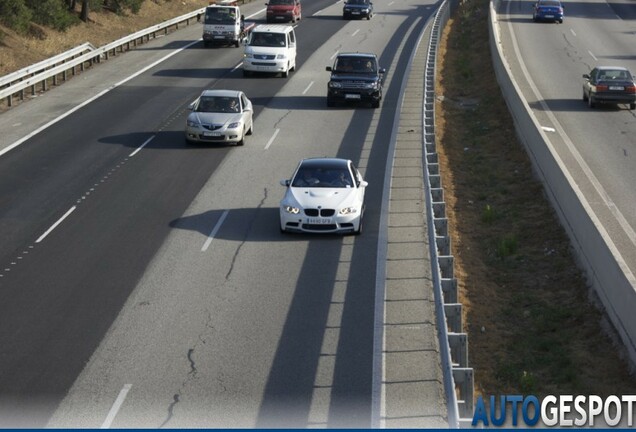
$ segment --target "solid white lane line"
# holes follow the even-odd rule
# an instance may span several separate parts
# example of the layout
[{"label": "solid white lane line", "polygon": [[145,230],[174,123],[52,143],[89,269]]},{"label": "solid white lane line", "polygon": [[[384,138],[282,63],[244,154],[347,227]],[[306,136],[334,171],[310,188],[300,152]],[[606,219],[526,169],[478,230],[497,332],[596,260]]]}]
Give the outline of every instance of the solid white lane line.
[{"label": "solid white lane line", "polygon": [[312,80],[302,93],[302,95],[305,95],[312,86],[314,84],[314,80],[313,82]]},{"label": "solid white lane line", "polygon": [[592,58],[596,61],[598,61],[598,60],[591,51],[588,51],[588,52]]},{"label": "solid white lane line", "polygon": [[39,243],[49,234],[66,218],[76,209],[76,206],[73,206],[56,222],[43,234],[36,240],[36,243]]},{"label": "solid white lane line", "polygon": [[129,155],[129,157],[133,157],[136,154],[143,148],[153,139],[155,138],[155,134],[148,139],[139,147],[133,152]]},{"label": "solid white lane line", "polygon": [[574,30],[570,28],[570,31],[572,35],[576,37],[576,34]]},{"label": "solid white lane line", "polygon": [[225,210],[209,235],[201,249],[202,252],[206,252],[209,247],[216,234],[220,228],[226,217],[229,211],[230,210]]},{"label": "solid white lane line", "polygon": [[280,131],[280,130],[281,129],[277,128],[274,133],[272,137],[270,139],[266,145],[264,149],[267,150],[273,142]]},{"label": "solid white lane line", "polygon": [[354,37],[360,30],[361,29],[357,29],[351,36],[352,37]]},{"label": "solid white lane line", "polygon": [[330,60],[334,59],[338,54],[340,52],[336,51],[330,58]]},{"label": "solid white lane line", "polygon": [[100,429],[109,429],[112,423],[123,403],[128,393],[132,386],[132,384],[125,384],[114,403],[105,420]]}]

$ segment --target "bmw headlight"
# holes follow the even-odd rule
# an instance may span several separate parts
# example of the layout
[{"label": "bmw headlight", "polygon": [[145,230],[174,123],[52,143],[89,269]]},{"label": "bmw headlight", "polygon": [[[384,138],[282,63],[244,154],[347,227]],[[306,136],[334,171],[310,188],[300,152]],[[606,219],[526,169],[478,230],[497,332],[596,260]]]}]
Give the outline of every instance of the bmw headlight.
[{"label": "bmw headlight", "polygon": [[365,8],[366,9],[362,9],[363,14],[364,13],[368,13],[369,9]]},{"label": "bmw headlight", "polygon": [[233,122],[228,125],[228,129],[235,129],[239,127],[240,126],[240,122]]},{"label": "bmw headlight", "polygon": [[373,89],[377,88],[377,82],[369,82],[371,83],[366,83],[364,84],[364,88],[369,89]]},{"label": "bmw headlight", "polygon": [[284,54],[278,54],[276,57],[276,59],[286,59],[286,55]]},{"label": "bmw headlight", "polygon": [[339,215],[347,215],[357,213],[357,209],[354,207],[346,207],[339,210]]},{"label": "bmw headlight", "polygon": [[328,85],[332,88],[342,88],[342,84],[340,82],[336,82],[330,81]]},{"label": "bmw headlight", "polygon": [[288,205],[282,205],[283,209],[288,213],[293,214],[298,214],[300,211],[300,209],[296,207]]},{"label": "bmw headlight", "polygon": [[199,126],[199,122],[195,120],[187,119],[187,126],[190,127],[197,127]]}]

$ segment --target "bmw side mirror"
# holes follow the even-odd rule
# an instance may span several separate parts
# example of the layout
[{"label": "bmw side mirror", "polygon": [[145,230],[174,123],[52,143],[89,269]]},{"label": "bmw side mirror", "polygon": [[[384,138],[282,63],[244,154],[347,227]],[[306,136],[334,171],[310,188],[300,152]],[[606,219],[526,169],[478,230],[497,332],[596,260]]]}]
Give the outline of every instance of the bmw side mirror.
[{"label": "bmw side mirror", "polygon": [[188,107],[188,110],[194,110],[194,108],[196,104],[197,101],[193,101],[195,102],[190,103]]},{"label": "bmw side mirror", "polygon": [[326,69],[326,71],[332,71],[332,67],[331,66],[327,66]]},{"label": "bmw side mirror", "polygon": [[380,74],[384,74],[386,73],[386,69],[384,68],[380,68],[379,72]]},{"label": "bmw side mirror", "polygon": [[590,78],[589,74],[583,74],[582,77],[589,80]]},{"label": "bmw side mirror", "polygon": [[283,179],[285,180],[280,180],[280,183],[282,186],[289,187],[290,183],[290,180],[288,179]]}]

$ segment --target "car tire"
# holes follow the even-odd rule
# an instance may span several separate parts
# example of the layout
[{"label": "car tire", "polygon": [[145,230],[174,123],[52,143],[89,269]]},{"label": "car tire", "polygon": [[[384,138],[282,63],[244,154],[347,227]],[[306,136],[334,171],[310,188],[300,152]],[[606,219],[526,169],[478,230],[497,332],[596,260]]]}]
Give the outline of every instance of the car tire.
[{"label": "car tire", "polygon": [[592,109],[596,107],[596,103],[594,101],[592,96],[590,94],[588,97],[588,107]]},{"label": "car tire", "polygon": [[241,47],[240,46],[240,41],[238,40],[237,39],[234,43],[234,47],[237,48]]},{"label": "car tire", "polygon": [[253,135],[254,126],[253,123],[253,119],[250,127],[251,128],[247,131],[247,135]]},{"label": "car tire", "polygon": [[371,102],[371,107],[375,109],[375,108],[379,108],[380,106],[380,100],[375,100]]},{"label": "car tire", "polygon": [[364,219],[363,214],[364,214],[363,212],[360,218],[358,229],[353,232],[354,235],[358,236],[362,234],[363,230],[363,223]]},{"label": "car tire", "polygon": [[586,95],[585,90],[583,90],[582,99],[585,102],[589,101],[588,100],[587,93]]},{"label": "car tire", "polygon": [[558,20],[559,24],[563,24],[563,19],[559,19],[561,20]]},{"label": "car tire", "polygon": [[371,14],[368,14],[367,16],[367,20],[370,20],[371,18]]},{"label": "car tire", "polygon": [[632,110],[636,110],[636,103],[630,103],[629,105],[629,109]]},{"label": "car tire", "polygon": [[243,129],[243,133],[241,138],[242,139],[235,144],[238,146],[243,146],[244,144],[246,133],[245,128]]},{"label": "car tire", "polygon": [[284,72],[281,72],[281,77],[283,78],[287,78],[289,75],[289,65],[288,63],[287,68]]}]

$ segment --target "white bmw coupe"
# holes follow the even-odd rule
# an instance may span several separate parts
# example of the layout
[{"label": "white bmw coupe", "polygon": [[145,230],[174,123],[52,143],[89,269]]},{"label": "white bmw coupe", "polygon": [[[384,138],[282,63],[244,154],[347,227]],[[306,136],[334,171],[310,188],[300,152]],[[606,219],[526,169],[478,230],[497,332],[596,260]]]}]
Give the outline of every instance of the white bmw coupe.
[{"label": "white bmw coupe", "polygon": [[286,186],[286,192],[280,203],[280,228],[282,232],[333,233],[349,233],[360,234],[362,230],[362,225],[365,206],[364,201],[365,189],[368,185],[354,165],[351,160],[332,158],[311,158],[301,160],[291,179],[281,181],[281,185]]}]

